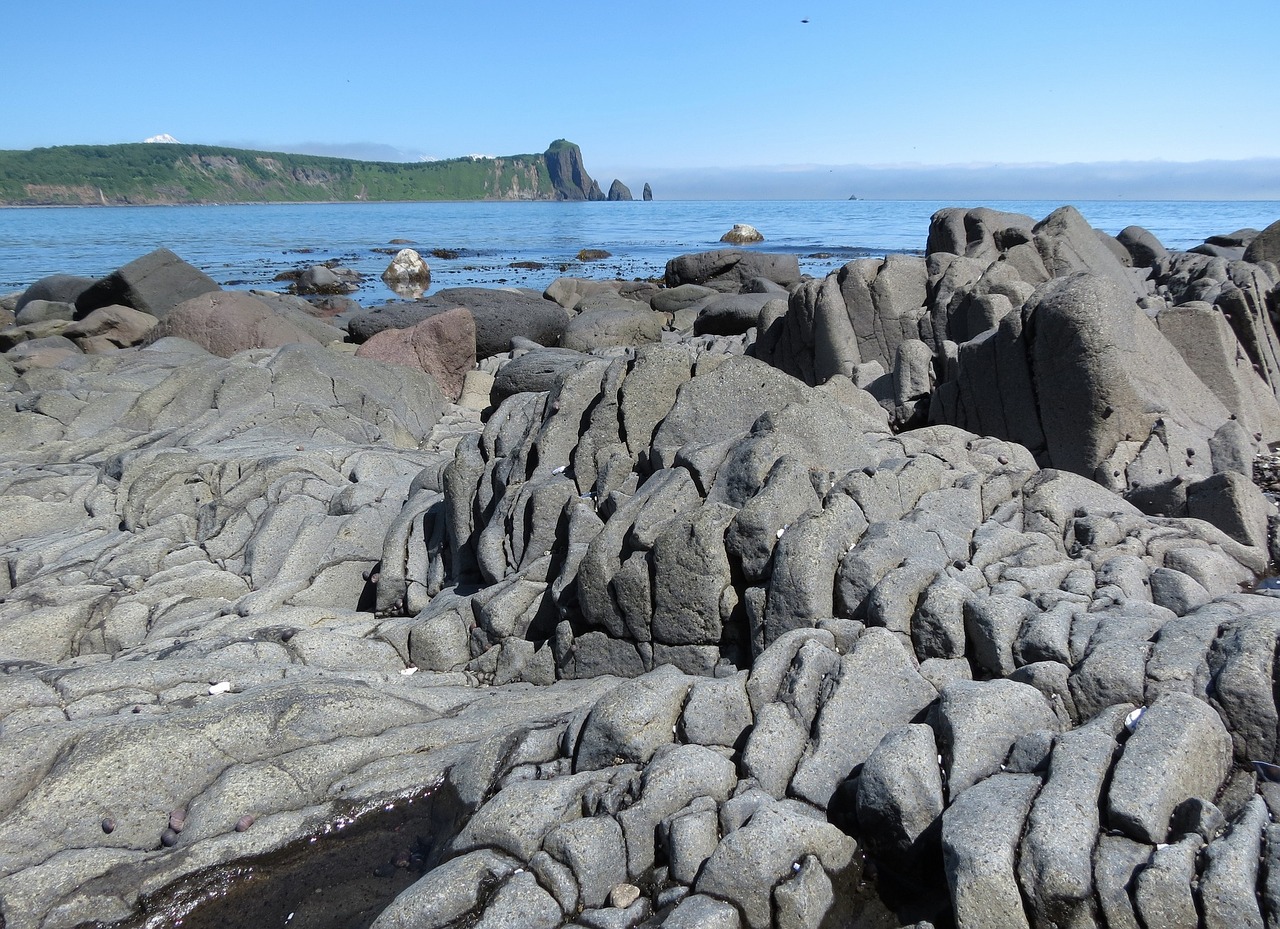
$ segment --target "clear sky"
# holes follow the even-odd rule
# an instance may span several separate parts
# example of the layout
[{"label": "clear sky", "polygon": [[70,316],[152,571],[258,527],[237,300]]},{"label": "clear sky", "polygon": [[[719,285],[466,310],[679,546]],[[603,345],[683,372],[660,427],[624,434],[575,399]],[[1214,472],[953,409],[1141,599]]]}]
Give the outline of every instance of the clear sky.
[{"label": "clear sky", "polygon": [[1244,0],[1215,4],[1189,0],[945,0],[867,3],[862,0],[692,0],[627,3],[472,2],[171,0],[6,0],[1,29],[0,148],[134,141],[165,132],[185,142],[407,159],[540,151],[559,136],[580,143],[592,176],[643,181],[645,174],[782,165],[969,165],[1161,160],[1179,162],[1280,157],[1280,55],[1280,0]]}]

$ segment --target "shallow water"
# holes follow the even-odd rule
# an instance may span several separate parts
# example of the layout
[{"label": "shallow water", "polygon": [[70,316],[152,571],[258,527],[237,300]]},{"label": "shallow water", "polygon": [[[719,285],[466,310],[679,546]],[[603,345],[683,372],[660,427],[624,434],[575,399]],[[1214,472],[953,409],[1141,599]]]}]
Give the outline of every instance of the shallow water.
[{"label": "shallow water", "polygon": [[[0,293],[19,289],[48,274],[67,273],[98,277],[159,246],[170,248],[225,286],[285,289],[272,279],[281,272],[333,259],[368,275],[356,298],[367,304],[395,298],[378,278],[396,249],[392,239],[410,239],[432,267],[432,290],[469,284],[543,288],[561,274],[598,278],[646,278],[660,276],[667,260],[682,253],[721,247],[718,238],[735,223],[752,223],[767,239],[754,249],[797,254],[806,273],[820,276],[856,257],[924,250],[931,215],[941,207],[983,205],[1041,218],[1062,204],[1055,201],[956,202],[939,201],[665,201],[611,203],[524,202],[275,204],[153,207],[0,209]],[[1263,228],[1280,217],[1280,201],[1083,201],[1075,204],[1092,225],[1113,235],[1132,223],[1149,229],[1169,248],[1189,248],[1210,236],[1248,227]],[[602,248],[613,257],[580,263],[575,256],[583,248]],[[433,258],[434,249],[458,251],[458,258]],[[514,262],[538,262],[542,268],[511,268]]]},{"label": "shallow water", "polygon": [[[446,841],[456,833],[459,805],[449,792],[429,792],[376,804],[363,811],[353,809],[326,824],[317,834],[268,854],[250,857],[192,875],[143,901],[141,911],[134,918],[110,925],[110,929],[313,929],[366,929],[397,895],[421,877],[430,865],[440,836]],[[92,923],[78,929],[107,929],[101,923]]]}]

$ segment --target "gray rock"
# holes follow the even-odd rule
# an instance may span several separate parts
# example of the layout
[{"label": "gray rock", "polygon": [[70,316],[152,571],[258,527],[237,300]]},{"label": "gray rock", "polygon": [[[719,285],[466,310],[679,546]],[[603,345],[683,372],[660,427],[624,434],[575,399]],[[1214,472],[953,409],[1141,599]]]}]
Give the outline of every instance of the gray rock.
[{"label": "gray rock", "polygon": [[1018,849],[1028,811],[1042,782],[1035,775],[997,774],[966,791],[943,815],[941,834],[945,873],[958,929],[1026,929],[1030,926],[1016,874]]},{"label": "gray rock", "polygon": [[676,516],[654,543],[651,634],[654,642],[669,645],[716,645],[722,640],[726,597],[732,595],[732,579],[724,542],[726,529],[736,515],[737,510],[722,504],[708,503],[697,510]]},{"label": "gray rock", "polygon": [[1152,850],[1149,846],[1119,836],[1104,834],[1099,840],[1094,870],[1094,878],[1102,914],[1106,925],[1115,929],[1140,929],[1133,901],[1131,896],[1138,871],[1147,864]]},{"label": "gray rock", "polygon": [[1262,615],[1242,616],[1224,623],[1217,637],[1212,642],[1207,658],[1207,669],[1211,688],[1209,702],[1221,716],[1231,734],[1236,762],[1246,764],[1255,760],[1273,762],[1277,760],[1277,713],[1273,695],[1273,673],[1277,636],[1280,631],[1280,616]]},{"label": "gray rock", "polygon": [[717,811],[714,804],[709,801],[702,804],[697,804],[669,818],[664,825],[670,876],[673,880],[686,885],[693,885],[702,866],[715,850],[719,840],[719,827]]},{"label": "gray rock", "polygon": [[1212,801],[1225,781],[1231,765],[1231,739],[1217,714],[1203,701],[1181,693],[1167,693],[1146,709],[1116,764],[1108,794],[1108,811],[1111,824],[1136,840],[1152,844],[1167,842],[1171,817],[1178,806],[1192,797]]},{"label": "gray rock", "polygon": [[657,461],[665,466],[674,461],[675,453],[688,442],[708,443],[720,439],[735,438],[746,432],[760,415],[806,398],[804,386],[788,376],[755,359],[732,356],[708,374],[687,381],[678,390],[674,404],[653,434],[652,449]]},{"label": "gray rock", "polygon": [[810,855],[804,858],[794,876],[778,885],[774,892],[775,918],[778,929],[818,929],[827,915],[832,910],[835,896],[831,881],[816,858]]},{"label": "gray rock", "polygon": [[627,853],[622,831],[616,820],[608,816],[594,816],[565,823],[555,828],[547,836],[543,846],[546,852],[570,869],[580,890],[581,905],[585,907],[604,907],[612,888],[627,880]]},{"label": "gray rock", "polygon": [[721,249],[713,251],[684,255],[668,261],[665,270],[665,284],[671,288],[687,283],[705,284],[723,292],[735,292],[746,281],[760,276],[785,286],[798,282],[800,278],[798,261],[795,256],[752,252],[735,249]]},{"label": "gray rock", "polygon": [[626,308],[598,309],[580,313],[570,320],[561,338],[561,344],[568,349],[585,352],[612,347],[631,347],[659,342],[666,322],[665,316],[636,303],[636,309]]},{"label": "gray rock", "polygon": [[354,341],[362,342],[386,328],[410,328],[428,317],[459,306],[469,309],[476,322],[477,357],[485,358],[508,351],[514,338],[524,338],[545,346],[557,345],[569,322],[568,314],[554,302],[515,291],[474,287],[460,287],[441,290],[424,300],[387,306],[353,318],[349,321],[348,330]]},{"label": "gray rock", "polygon": [[695,681],[690,690],[681,715],[680,730],[685,741],[706,746],[737,747],[753,723],[753,717],[746,691],[747,671],[729,677]]},{"label": "gray rock", "polygon": [[740,929],[741,919],[738,911],[733,905],[703,894],[693,894],[684,898],[663,921],[663,926],[667,929]]},{"label": "gray rock", "polygon": [[1248,244],[1243,257],[1246,262],[1259,263],[1266,261],[1275,264],[1280,264],[1280,220],[1268,226],[1256,235]]},{"label": "gray rock", "polygon": [[937,719],[939,749],[947,763],[949,795],[952,801],[977,782],[1000,771],[1015,742],[1025,734],[1040,730],[1057,730],[1058,721],[1047,699],[1032,686],[1007,680],[980,682],[960,681],[949,684],[941,691]]},{"label": "gray rock", "polygon": [[74,304],[80,294],[96,283],[93,279],[79,276],[63,274],[55,274],[41,278],[22,291],[18,297],[14,309],[15,313],[20,311],[30,302],[40,300]]},{"label": "gray rock", "polygon": [[662,666],[643,676],[621,684],[598,702],[593,708],[584,725],[575,757],[575,771],[591,771],[622,763],[647,762],[660,746],[674,741],[677,724],[685,698],[692,684],[691,680],[671,666]]},{"label": "gray rock", "polygon": [[838,874],[850,866],[856,846],[853,840],[828,823],[793,812],[783,804],[759,810],[747,824],[724,838],[706,863],[694,889],[698,892],[730,901],[737,906],[752,929],[769,929],[773,924],[773,887],[793,874],[793,865],[808,855],[814,856],[828,874]]},{"label": "gray rock", "polygon": [[98,308],[117,304],[124,305],[162,319],[177,305],[202,294],[222,289],[212,279],[165,248],[159,248],[123,266],[84,290],[75,299],[77,316],[82,317]]},{"label": "gray rock", "polygon": [[1249,801],[1243,813],[1226,835],[1210,843],[1205,851],[1204,865],[1199,884],[1199,893],[1205,928],[1210,929],[1261,929],[1264,924],[1256,894],[1263,833],[1269,822],[1269,815],[1263,798],[1256,796]]},{"label": "gray rock", "polygon": [[1151,268],[1168,256],[1168,252],[1154,235],[1142,227],[1133,225],[1123,228],[1116,238],[1128,252],[1135,267]]},{"label": "gray rock", "polygon": [[925,861],[927,855],[936,853],[939,823],[945,804],[941,772],[937,764],[938,750],[932,728],[915,723],[888,732],[865,763],[857,780],[856,807],[857,819],[866,849],[884,867],[910,874]]},{"label": "gray rock", "polygon": [[893,633],[882,629],[868,629],[857,641],[854,651],[842,659],[840,676],[834,691],[819,713],[814,743],[801,760],[791,784],[791,793],[822,808],[826,807],[839,784],[860,764],[864,763],[886,732],[911,721],[936,698],[936,691],[919,674],[913,658]]},{"label": "gray rock", "polygon": [[742,770],[758,782],[763,791],[777,799],[784,797],[808,742],[808,731],[790,708],[781,703],[766,703],[757,710],[755,722],[742,754]]},{"label": "gray rock", "polygon": [[75,318],[75,303],[50,301],[42,299],[27,300],[14,318],[17,325],[22,326],[54,320],[63,320],[70,321]]},{"label": "gray rock", "polygon": [[560,907],[554,898],[540,886],[534,874],[528,871],[522,871],[509,877],[487,901],[483,914],[473,925],[478,929],[554,929],[560,925],[563,917]]},{"label": "gray rock", "polygon": [[745,293],[734,295],[719,295],[706,301],[700,308],[693,330],[696,334],[739,335],[756,326],[757,319],[763,306],[778,295],[772,293]]},{"label": "gray rock", "polygon": [[1201,924],[1192,886],[1197,874],[1197,857],[1204,845],[1204,840],[1197,835],[1192,835],[1158,849],[1152,854],[1150,863],[1137,873],[1133,897],[1139,917],[1144,925],[1167,927],[1171,929],[1195,929]]},{"label": "gray rock", "polygon": [[707,798],[716,803],[722,803],[730,797],[737,783],[736,772],[733,763],[713,750],[694,745],[679,745],[660,751],[646,768],[642,778],[640,800],[618,813],[618,819],[626,838],[628,875],[634,880],[641,880],[655,865],[655,838],[659,824],[700,798]]},{"label": "gray rock", "polygon": [[1065,924],[1091,916],[1097,907],[1093,879],[1093,854],[1100,826],[1099,798],[1117,748],[1116,739],[1132,706],[1119,705],[1104,712],[1082,727],[1062,734],[1055,745],[1046,782],[1029,813],[1018,866],[1019,882],[1037,918]]},{"label": "gray rock", "polygon": [[379,915],[372,925],[378,929],[409,929],[413,927],[429,927],[433,929],[443,929],[478,906],[484,894],[495,879],[500,880],[512,874],[518,866],[510,857],[484,848],[450,860],[435,868],[397,897],[393,903]]},{"label": "gray rock", "polygon": [[600,779],[589,773],[547,781],[519,781],[511,783],[482,805],[451,844],[452,851],[463,853],[484,848],[496,848],[526,863],[541,846],[546,835],[563,822],[579,818],[582,814],[582,798],[587,789]]}]

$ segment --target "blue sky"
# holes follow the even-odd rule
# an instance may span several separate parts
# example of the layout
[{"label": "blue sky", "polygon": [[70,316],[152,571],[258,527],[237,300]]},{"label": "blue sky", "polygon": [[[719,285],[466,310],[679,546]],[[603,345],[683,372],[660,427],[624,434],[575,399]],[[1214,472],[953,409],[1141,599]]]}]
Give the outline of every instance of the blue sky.
[{"label": "blue sky", "polygon": [[1278,0],[1246,0],[1218,6],[1184,0],[866,3],[861,0],[591,3],[439,2],[188,2],[8,0],[0,44],[6,71],[0,97],[0,148],[133,141],[164,132],[188,142],[410,158],[540,151],[557,136],[580,143],[590,172],[605,184],[615,175],[638,187],[648,174],[672,179],[717,169],[775,166],[911,166],[1223,160],[1280,158],[1280,126],[1274,92],[1280,81]]}]

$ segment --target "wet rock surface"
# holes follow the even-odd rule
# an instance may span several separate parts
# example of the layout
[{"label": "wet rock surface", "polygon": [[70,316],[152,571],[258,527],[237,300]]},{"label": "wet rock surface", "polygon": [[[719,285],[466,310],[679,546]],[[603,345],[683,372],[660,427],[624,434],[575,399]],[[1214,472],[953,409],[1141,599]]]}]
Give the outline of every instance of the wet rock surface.
[{"label": "wet rock surface", "polygon": [[[399,323],[415,360],[437,350],[450,373],[379,361],[322,331],[220,356],[161,330],[146,348],[89,350],[61,333],[100,298],[174,326],[194,299],[220,337],[218,306],[236,301],[159,252],[101,283],[57,279],[36,284],[0,368],[0,457],[0,913],[8,929],[83,925],[550,926],[1265,925],[1276,856],[1274,765],[1280,764],[1274,677],[1280,606],[1258,582],[1272,565],[1271,444],[1277,437],[1274,264],[1169,250],[1136,226],[1105,240],[1067,207],[1041,221],[982,209],[936,214],[926,256],[857,260],[823,280],[801,279],[792,258],[729,249],[672,259],[663,289],[567,279],[538,295],[461,293]],[[463,362],[436,331],[447,310],[474,324]],[[292,298],[253,297],[256,315],[297,325]],[[395,322],[383,310],[356,341]]]}]

